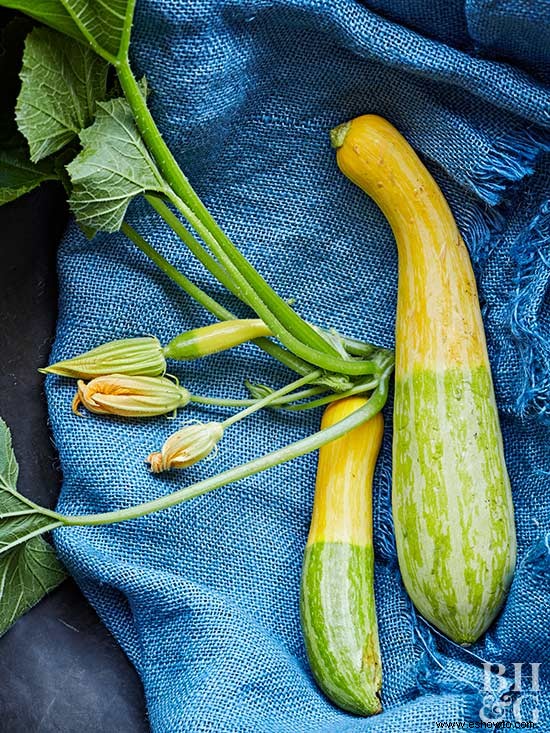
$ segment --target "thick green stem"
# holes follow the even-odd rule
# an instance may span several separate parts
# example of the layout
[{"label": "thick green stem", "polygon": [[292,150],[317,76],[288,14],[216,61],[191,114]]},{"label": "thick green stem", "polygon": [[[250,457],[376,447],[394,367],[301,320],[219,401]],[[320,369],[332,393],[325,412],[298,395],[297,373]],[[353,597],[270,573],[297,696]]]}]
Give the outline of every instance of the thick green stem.
[{"label": "thick green stem", "polygon": [[[228,271],[230,262],[233,266],[234,276],[240,289],[245,283],[272,313],[276,313],[282,325],[293,335],[297,342],[309,346],[314,353],[316,349],[325,354],[337,354],[332,345],[320,334],[306,322],[275,292],[232,243],[217,225],[196,194],[163,139],[147,106],[146,101],[128,63],[117,64],[118,76],[123,90],[132,110],[139,130],[162,172],[165,179],[175,194],[173,202],[209,247],[214,243],[216,248],[216,255]],[[250,293],[246,297],[247,302],[252,305]],[[341,371],[335,367],[330,371]],[[210,241],[206,241],[205,234]]]},{"label": "thick green stem", "polygon": [[301,440],[246,463],[182,489],[172,494],[129,508],[105,513],[75,516],[58,516],[65,526],[90,526],[114,523],[133,519],[174,506],[182,502],[265,470],[311,452],[340,437],[369,420],[382,409],[387,399],[389,376],[389,372],[382,375],[378,386],[366,404],[351,415],[327,429],[319,431]]},{"label": "thick green stem", "polygon": [[[182,222],[164,202],[160,197],[154,194],[147,194],[145,197],[147,201],[187,246],[190,250],[212,275],[231,292],[242,301],[246,303],[244,296],[228,273],[218,262],[215,258],[208,254],[201,245],[186,228]],[[344,336],[340,336],[341,340],[346,350],[350,355],[368,359],[376,355],[380,348],[372,344]],[[180,272],[164,260],[172,272],[169,272],[167,268],[161,266],[160,262],[163,258],[148,244],[149,253],[144,247],[140,249],[162,269],[171,279],[175,281]],[[220,320],[237,318],[234,316],[220,318]]]},{"label": "thick green stem", "polygon": [[191,252],[215,278],[240,300],[246,302],[240,289],[228,272],[204,247],[193,235],[173,211],[164,202],[160,197],[154,194],[146,194],[145,198],[151,206],[186,245]]},{"label": "thick green stem", "polygon": [[188,231],[183,223],[165,203],[159,196],[152,194],[147,194],[145,197],[147,201],[168,225],[186,245],[192,253],[215,278],[240,300],[246,303],[246,300],[235,281],[218,261],[208,253],[197,239]]},{"label": "thick green stem", "polygon": [[[232,263],[231,273],[238,272],[237,284],[228,284],[221,264],[210,258],[209,265],[218,271],[216,277],[221,276],[230,290],[250,303],[251,296],[256,306],[260,304],[261,312],[255,307],[257,313],[295,356],[299,359],[332,372],[354,376],[377,373],[379,369],[375,363],[370,361],[348,361],[339,357],[330,343],[310,325],[298,316],[288,304],[275,293],[234,246],[211,217],[189,183],[162,137],[147,106],[146,101],[126,59],[116,65],[120,83],[133,112],[138,128],[164,176],[174,193],[176,201],[183,206],[184,215],[201,236],[206,231],[209,243],[215,245],[217,256],[222,255],[224,264]],[[197,243],[196,253],[206,262],[204,251],[184,227],[186,244]],[[271,323],[266,323],[266,313],[272,314],[272,308],[275,313],[284,315],[284,323],[272,316]],[[265,350],[273,354],[278,348],[271,343]],[[299,373],[304,373],[305,369],[298,360],[295,364]],[[246,298],[242,286],[243,282],[248,286]],[[254,289],[249,285],[250,280],[254,283]],[[287,331],[288,322],[293,327]]]},{"label": "thick green stem", "polygon": [[[159,196],[153,194],[149,194],[144,197],[163,219],[188,246],[191,251],[214,277],[239,299],[246,303],[243,294],[236,286],[234,281],[213,257],[209,255],[178,218]],[[377,346],[341,335],[342,342],[348,354],[366,359],[373,357],[380,350]],[[180,274],[178,270],[172,266],[151,246],[147,244],[147,249],[140,247],[145,254],[154,262],[173,280],[177,283],[177,278]],[[307,373],[311,368],[308,362],[302,360],[305,371],[298,373]],[[216,316],[222,320],[229,320],[238,317],[234,315],[224,317]],[[269,342],[271,346],[285,354],[290,353]],[[274,356],[281,361],[280,356]]]},{"label": "thick green stem", "polygon": [[130,105],[138,128],[149,150],[152,154],[167,183],[179,195],[192,202],[195,194],[188,180],[177,163],[169,148],[163,139],[149,110],[141,89],[131,69],[127,58],[116,64],[117,75],[126,99]]},{"label": "thick green stem", "polygon": [[[328,371],[355,376],[375,373],[379,372],[378,366],[372,361],[347,360],[337,356],[336,350],[331,347],[332,353],[323,352],[308,345],[294,336],[285,326],[271,309],[257,294],[254,289],[240,273],[230,260],[224,263],[231,276],[235,278],[239,285],[246,300],[259,316],[283,344],[297,356],[312,364]],[[222,254],[219,244],[186,204],[175,195],[170,195],[172,202],[186,218],[217,257]],[[318,331],[304,321],[308,328],[318,336]],[[328,343],[322,337],[323,343]]]},{"label": "thick green stem", "polygon": [[[201,304],[219,320],[233,320],[239,317],[225,308],[187,278],[169,262],[129,225],[125,222],[122,227],[124,234],[130,238],[132,242],[176,284]],[[259,338],[252,341],[261,349],[296,373],[304,375],[309,374],[312,368],[310,364],[266,338]]]}]

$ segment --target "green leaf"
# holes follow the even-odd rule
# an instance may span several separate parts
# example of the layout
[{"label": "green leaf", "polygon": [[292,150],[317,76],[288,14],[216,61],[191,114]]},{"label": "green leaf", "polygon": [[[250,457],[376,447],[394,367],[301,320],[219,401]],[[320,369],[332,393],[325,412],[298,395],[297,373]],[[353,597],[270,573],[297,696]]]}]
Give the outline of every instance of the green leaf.
[{"label": "green leaf", "polygon": [[108,64],[89,48],[78,42],[64,38],[61,34],[46,28],[36,28],[27,36],[21,73],[22,86],[17,100],[16,115],[18,128],[28,141],[32,161],[37,162],[61,149],[91,123],[95,114],[97,101],[104,99],[106,95]]},{"label": "green leaf", "polygon": [[81,133],[80,138],[83,150],[67,167],[73,188],[69,203],[79,223],[93,229],[111,232],[119,230],[132,197],[148,191],[164,192],[166,187],[161,175],[149,154],[135,124],[131,109],[125,99],[119,98],[99,104],[95,122]]},{"label": "green leaf", "polygon": [[0,487],[15,490],[17,482],[19,469],[12,445],[11,433],[5,422],[0,417]]},{"label": "green leaf", "polygon": [[7,24],[0,34],[0,77],[2,81],[2,105],[0,111],[0,206],[15,199],[31,190],[45,181],[59,178],[59,174],[55,167],[54,161],[44,161],[35,166],[30,160],[27,143],[17,129],[15,119],[15,102],[21,86],[19,76],[25,39],[33,25],[26,18],[16,18]]},{"label": "green leaf", "polygon": [[0,0],[0,6],[21,11],[30,17],[43,23],[69,36],[81,41],[85,40],[80,30],[65,8],[60,0]]},{"label": "green leaf", "polygon": [[135,0],[0,0],[0,6],[17,9],[55,29],[78,40],[87,42],[98,53],[111,62],[125,58],[128,50]]},{"label": "green leaf", "polygon": [[49,160],[39,164],[33,164],[30,160],[26,147],[17,147],[12,149],[0,150],[0,206],[14,200],[38,186],[46,180],[58,180],[59,176]]},{"label": "green leaf", "polygon": [[10,552],[0,556],[0,636],[7,631],[12,624],[45,596],[59,585],[66,577],[66,572],[58,561],[52,548],[40,537],[36,537],[21,545]]},{"label": "green leaf", "polygon": [[57,586],[67,576],[53,550],[39,535],[60,525],[55,519],[41,513],[38,507],[17,492],[18,466],[12,446],[11,435],[6,423],[0,417],[0,634],[4,633],[15,621],[46,594]]},{"label": "green leaf", "polygon": [[60,0],[87,39],[95,44],[113,57],[119,59],[126,56],[129,44],[131,28],[135,4],[135,0]]}]

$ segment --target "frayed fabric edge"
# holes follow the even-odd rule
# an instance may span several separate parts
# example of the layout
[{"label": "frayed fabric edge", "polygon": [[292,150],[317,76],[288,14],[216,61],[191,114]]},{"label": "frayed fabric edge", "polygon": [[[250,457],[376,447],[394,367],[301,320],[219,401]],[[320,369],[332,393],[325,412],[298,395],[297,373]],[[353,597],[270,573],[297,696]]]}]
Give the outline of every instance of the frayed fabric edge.
[{"label": "frayed fabric edge", "polygon": [[527,227],[521,232],[514,244],[511,254],[518,268],[514,286],[514,291],[509,304],[509,318],[511,332],[518,346],[523,366],[523,382],[520,388],[516,403],[519,414],[524,417],[534,414],[546,425],[550,425],[550,341],[539,316],[550,291],[550,201],[546,201]]},{"label": "frayed fabric edge", "polygon": [[507,134],[498,139],[491,147],[487,156],[476,168],[466,173],[467,182],[472,191],[481,199],[491,206],[495,206],[502,202],[509,187],[527,176],[533,174],[538,156],[545,151],[550,150],[550,132],[538,128],[532,128]]}]

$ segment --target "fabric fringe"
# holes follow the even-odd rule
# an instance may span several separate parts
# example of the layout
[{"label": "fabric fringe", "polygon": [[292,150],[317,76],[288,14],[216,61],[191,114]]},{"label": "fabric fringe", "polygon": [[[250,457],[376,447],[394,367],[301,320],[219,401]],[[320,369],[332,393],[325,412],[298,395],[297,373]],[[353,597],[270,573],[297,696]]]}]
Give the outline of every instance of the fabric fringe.
[{"label": "fabric fringe", "polygon": [[377,525],[378,552],[381,558],[390,565],[397,565],[397,555],[391,507],[392,473],[391,468],[391,464],[385,462],[378,467],[378,479],[379,495]]},{"label": "fabric fringe", "polygon": [[[510,302],[510,328],[519,348],[523,369],[523,380],[517,400],[517,407],[521,415],[525,416],[534,413],[546,424],[550,425],[550,306],[548,302],[550,295],[550,202],[546,201],[542,206],[539,212],[517,238],[512,250],[512,256],[517,263],[518,269],[515,284],[515,292]],[[549,311],[545,322],[540,313],[545,306]]]},{"label": "fabric fringe", "polygon": [[549,148],[550,144],[550,138],[546,132],[532,129],[519,131],[500,138],[494,145],[490,155],[480,163],[478,167],[467,173],[468,182],[471,188],[480,198],[491,206],[495,206],[500,203],[510,185],[519,181],[534,172],[536,160],[540,153]]},{"label": "fabric fringe", "polygon": [[459,226],[470,254],[472,265],[477,276],[479,276],[494,247],[498,244],[498,236],[504,229],[506,221],[505,217],[498,209],[485,206],[476,205],[464,210],[460,217]]}]

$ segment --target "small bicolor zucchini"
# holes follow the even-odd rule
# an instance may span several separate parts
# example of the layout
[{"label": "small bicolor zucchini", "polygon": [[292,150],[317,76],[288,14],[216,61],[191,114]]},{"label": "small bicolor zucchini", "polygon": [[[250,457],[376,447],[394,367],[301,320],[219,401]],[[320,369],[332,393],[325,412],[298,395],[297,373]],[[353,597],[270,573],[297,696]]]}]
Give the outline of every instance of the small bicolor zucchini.
[{"label": "small bicolor zucchini", "polygon": [[188,331],[173,338],[163,349],[163,353],[166,358],[177,360],[192,360],[201,358],[208,355],[227,350],[251,340],[272,335],[271,331],[261,319],[236,319],[216,323]]},{"label": "small bicolor zucchini", "polygon": [[390,123],[375,115],[365,115],[335,129],[331,136],[341,171],[376,201],[391,225],[398,246],[399,268],[396,338],[392,509],[400,571],[409,595],[422,615],[457,643],[473,643],[487,629],[502,606],[514,572],[516,551],[514,512],[476,284],[468,253],[443,193],[408,143]]},{"label": "small bicolor zucchini", "polygon": [[[383,432],[383,420],[380,412],[369,421],[320,449],[312,518],[303,564],[300,609],[306,649],[313,676],[321,689],[331,701],[344,710],[360,715],[371,715],[381,711],[379,695],[382,676],[374,593],[374,560],[372,540],[372,480]],[[331,404],[324,412],[322,427],[326,428],[343,419],[366,403],[363,397],[348,397]]]}]

